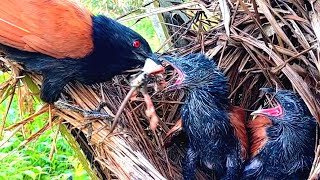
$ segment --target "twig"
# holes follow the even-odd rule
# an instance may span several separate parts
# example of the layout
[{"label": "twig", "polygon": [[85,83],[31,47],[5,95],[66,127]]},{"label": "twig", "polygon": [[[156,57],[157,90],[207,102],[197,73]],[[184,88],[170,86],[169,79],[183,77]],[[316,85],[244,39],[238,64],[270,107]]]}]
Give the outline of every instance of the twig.
[{"label": "twig", "polygon": [[[58,125],[58,127],[55,133],[54,132],[54,136],[52,140],[52,144],[51,149],[49,155],[49,160],[53,160],[52,159],[54,152],[58,152],[57,151],[56,143],[59,132],[59,126],[61,125]],[[49,122],[49,126],[52,126],[52,121],[50,118]]]},{"label": "twig", "polygon": [[118,124],[119,118],[125,107],[125,106],[131,97],[134,92],[136,91],[137,87],[132,87],[125,98],[122,102],[113,121],[113,123],[109,131],[109,135],[108,133],[107,138],[114,130],[117,124]]}]

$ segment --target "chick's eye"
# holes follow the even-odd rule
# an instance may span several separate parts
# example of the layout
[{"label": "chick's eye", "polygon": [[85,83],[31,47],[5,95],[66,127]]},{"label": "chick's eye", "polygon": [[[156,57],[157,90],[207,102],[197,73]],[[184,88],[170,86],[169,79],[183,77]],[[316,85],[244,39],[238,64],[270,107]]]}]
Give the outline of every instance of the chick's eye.
[{"label": "chick's eye", "polygon": [[288,108],[293,108],[295,106],[291,103],[286,103],[285,107],[286,106]]},{"label": "chick's eye", "polygon": [[133,43],[133,47],[136,48],[140,48],[141,44],[142,43],[138,40],[135,40]]}]

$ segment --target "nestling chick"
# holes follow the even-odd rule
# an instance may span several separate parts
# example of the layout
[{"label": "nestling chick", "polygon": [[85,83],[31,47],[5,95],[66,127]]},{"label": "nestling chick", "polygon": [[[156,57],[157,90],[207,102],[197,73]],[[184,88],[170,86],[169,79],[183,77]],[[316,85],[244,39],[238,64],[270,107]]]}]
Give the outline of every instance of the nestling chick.
[{"label": "nestling chick", "polygon": [[277,104],[276,107],[254,111],[252,115],[260,115],[250,122],[248,126],[251,132],[251,147],[250,151],[251,155],[251,159],[246,166],[243,175],[243,179],[270,180],[282,180],[307,179],[308,175],[310,171],[315,154],[316,126],[317,126],[315,118],[310,113],[307,107],[301,98],[290,90],[275,90],[268,88],[261,89],[273,97]]},{"label": "nestling chick", "polygon": [[228,98],[228,90],[227,79],[212,60],[207,59],[203,54],[192,54],[183,58],[165,57],[163,58],[172,65],[179,75],[178,79],[170,88],[180,88],[185,90],[187,95],[184,104],[181,109],[181,116],[183,129],[187,134],[189,142],[183,166],[183,177],[187,180],[195,178],[195,173],[198,163],[209,170],[214,170],[215,174],[218,179],[239,179],[241,175],[244,160],[246,156],[247,140],[245,128],[243,110],[231,107]]}]

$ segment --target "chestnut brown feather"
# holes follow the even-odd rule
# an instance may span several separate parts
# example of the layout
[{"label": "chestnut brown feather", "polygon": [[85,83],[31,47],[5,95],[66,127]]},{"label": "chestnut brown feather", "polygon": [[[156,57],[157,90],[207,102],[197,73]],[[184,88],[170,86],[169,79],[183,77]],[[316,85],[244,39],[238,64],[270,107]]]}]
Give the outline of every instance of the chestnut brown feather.
[{"label": "chestnut brown feather", "polygon": [[0,8],[0,42],[5,45],[16,48],[23,51],[37,52],[51,56],[59,59],[64,58],[73,58],[77,59],[82,58],[91,53],[93,49],[92,30],[92,23],[91,12],[84,8],[75,1],[67,0],[30,0],[26,1],[16,0],[2,0]]},{"label": "chestnut brown feather", "polygon": [[257,116],[256,118],[248,123],[248,127],[250,130],[251,135],[250,138],[250,142],[251,146],[250,151],[250,156],[256,156],[266,143],[268,139],[266,131],[268,127],[270,127],[272,124],[271,120],[268,118],[264,116]]}]

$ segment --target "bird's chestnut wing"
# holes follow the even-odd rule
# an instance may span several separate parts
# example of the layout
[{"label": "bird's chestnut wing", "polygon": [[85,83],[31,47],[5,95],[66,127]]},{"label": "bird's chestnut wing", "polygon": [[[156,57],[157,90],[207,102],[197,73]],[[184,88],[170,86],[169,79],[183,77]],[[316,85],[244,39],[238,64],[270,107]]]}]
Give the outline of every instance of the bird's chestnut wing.
[{"label": "bird's chestnut wing", "polygon": [[252,120],[248,123],[248,127],[251,134],[250,139],[251,146],[250,149],[250,153],[251,157],[253,157],[257,155],[260,152],[267,142],[268,139],[266,129],[272,125],[272,121],[268,118],[264,116],[257,116],[256,118]]},{"label": "bird's chestnut wing", "polygon": [[9,46],[25,51],[42,53],[57,58],[82,58],[91,52],[93,48],[92,31],[92,24],[91,13],[74,1],[68,0],[2,0],[0,7],[0,43]]},{"label": "bird's chestnut wing", "polygon": [[235,134],[238,138],[240,142],[241,146],[241,154],[243,159],[246,160],[248,157],[249,145],[246,128],[245,121],[245,113],[243,109],[239,107],[235,106],[234,105],[231,109],[230,114],[230,120],[231,124],[234,128],[235,132]]}]

